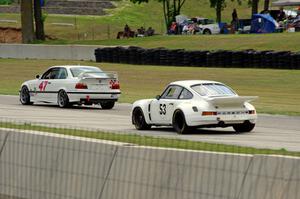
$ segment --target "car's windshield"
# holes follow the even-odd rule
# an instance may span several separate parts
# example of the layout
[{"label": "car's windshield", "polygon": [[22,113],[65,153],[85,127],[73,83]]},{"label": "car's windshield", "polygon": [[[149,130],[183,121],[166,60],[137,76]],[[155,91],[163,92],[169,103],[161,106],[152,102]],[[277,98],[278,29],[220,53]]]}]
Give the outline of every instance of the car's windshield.
[{"label": "car's windshield", "polygon": [[193,91],[194,90],[202,96],[215,96],[232,95],[236,95],[236,93],[230,88],[222,84],[216,83],[206,83],[204,84],[200,84],[192,86]]},{"label": "car's windshield", "polygon": [[78,77],[81,73],[85,72],[89,72],[89,73],[93,72],[98,73],[103,71],[98,68],[94,67],[72,67],[74,68],[70,68],[71,74],[72,72],[73,77]]}]

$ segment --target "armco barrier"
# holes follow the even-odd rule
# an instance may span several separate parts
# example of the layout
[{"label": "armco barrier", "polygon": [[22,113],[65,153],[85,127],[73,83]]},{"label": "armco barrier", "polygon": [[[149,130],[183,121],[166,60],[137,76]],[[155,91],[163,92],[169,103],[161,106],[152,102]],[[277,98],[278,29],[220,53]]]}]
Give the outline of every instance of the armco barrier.
[{"label": "armco barrier", "polygon": [[200,67],[204,66],[209,67],[228,67],[251,68],[263,68],[286,69],[300,69],[300,53],[296,53],[288,51],[282,51],[278,52],[272,51],[257,51],[253,50],[235,51],[222,50],[212,51],[188,51],[181,49],[172,50],[163,48],[147,49],[131,46],[129,47],[111,47],[97,48],[95,51],[95,57],[97,62],[125,63],[128,64],[157,65],[178,66],[193,66]]},{"label": "armco barrier", "polygon": [[47,45],[31,44],[33,45],[27,44],[0,44],[0,58],[4,58],[31,59],[47,59],[70,60],[95,60],[94,50],[100,46],[84,45]]},{"label": "armco barrier", "polygon": [[64,198],[79,199],[104,199],[108,198],[117,199],[181,199],[185,198],[196,199],[278,199],[298,199],[300,192],[299,172],[300,158],[254,155],[243,155],[185,150],[148,147],[142,147],[121,143],[105,141],[46,133],[15,130],[0,129],[0,144],[4,146],[0,152],[0,198],[8,198],[37,199],[43,198],[60,199]]}]

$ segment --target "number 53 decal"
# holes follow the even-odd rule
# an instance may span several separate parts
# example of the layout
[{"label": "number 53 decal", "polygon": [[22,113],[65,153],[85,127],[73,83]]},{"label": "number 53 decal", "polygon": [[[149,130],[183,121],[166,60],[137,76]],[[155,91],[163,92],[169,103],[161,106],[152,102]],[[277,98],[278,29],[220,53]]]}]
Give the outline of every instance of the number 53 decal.
[{"label": "number 53 decal", "polygon": [[42,81],[39,86],[39,90],[41,91],[45,91],[45,89],[48,83],[48,81]]},{"label": "number 53 decal", "polygon": [[160,104],[160,110],[159,111],[160,115],[166,115],[166,104]]}]

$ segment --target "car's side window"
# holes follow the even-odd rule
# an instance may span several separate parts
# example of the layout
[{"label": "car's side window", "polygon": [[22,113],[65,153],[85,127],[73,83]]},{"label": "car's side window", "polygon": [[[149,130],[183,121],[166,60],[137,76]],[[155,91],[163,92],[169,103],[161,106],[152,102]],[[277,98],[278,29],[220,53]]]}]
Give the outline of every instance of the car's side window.
[{"label": "car's side window", "polygon": [[59,71],[58,75],[58,79],[66,79],[67,77],[67,72],[65,68],[60,68]]},{"label": "car's side window", "polygon": [[178,86],[169,86],[164,93],[163,93],[161,98],[164,99],[178,99],[179,96],[182,90],[182,88]]},{"label": "car's side window", "polygon": [[47,71],[42,75],[41,79],[50,79],[51,73],[53,69],[51,69]]},{"label": "car's side window", "polygon": [[191,92],[186,89],[183,89],[179,97],[179,99],[192,99],[193,95]]}]

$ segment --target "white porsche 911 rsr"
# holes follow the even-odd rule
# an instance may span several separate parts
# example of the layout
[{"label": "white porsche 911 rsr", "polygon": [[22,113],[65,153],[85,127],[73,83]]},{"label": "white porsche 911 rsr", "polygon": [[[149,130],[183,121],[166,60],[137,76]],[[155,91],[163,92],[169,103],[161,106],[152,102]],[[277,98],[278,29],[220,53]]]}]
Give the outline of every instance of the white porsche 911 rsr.
[{"label": "white porsche 911 rsr", "polygon": [[138,130],[143,130],[151,128],[151,126],[172,126],[179,133],[188,133],[192,128],[209,127],[227,127],[232,126],[236,132],[249,132],[253,130],[256,122],[257,116],[255,108],[249,102],[257,98],[258,97],[246,96],[239,96],[229,87],[221,83],[213,81],[189,80],[185,81],[178,81],[169,84],[161,95],[157,96],[156,99],[146,99],[137,101],[133,104],[132,113],[132,122]]},{"label": "white porsche 911 rsr", "polygon": [[43,74],[41,76],[37,75],[36,79],[27,81],[21,85],[20,96],[20,102],[24,105],[34,104],[34,102],[57,103],[61,107],[67,107],[74,104],[82,105],[83,104],[89,105],[94,104],[100,104],[103,109],[111,109],[120,96],[120,86],[117,75],[116,73],[104,72],[97,67],[89,66],[71,66],[55,66],[51,67]]}]

